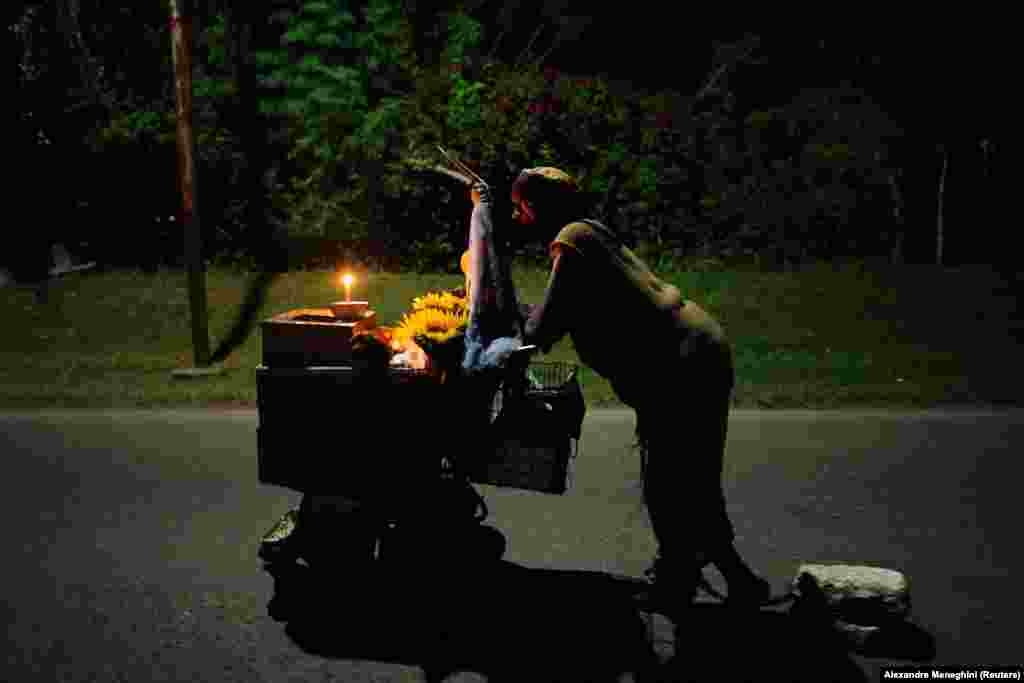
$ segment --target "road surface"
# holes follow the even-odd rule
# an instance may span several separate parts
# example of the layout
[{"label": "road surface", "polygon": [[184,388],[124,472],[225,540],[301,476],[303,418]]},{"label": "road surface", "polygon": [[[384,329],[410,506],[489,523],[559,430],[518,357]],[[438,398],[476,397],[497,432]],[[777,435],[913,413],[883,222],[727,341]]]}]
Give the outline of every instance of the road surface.
[{"label": "road surface", "polygon": [[[270,524],[299,500],[300,494],[256,482],[256,411],[25,412],[0,414],[0,494],[6,579],[0,606],[8,631],[0,656],[0,681],[423,681],[422,651],[437,651],[429,616],[393,605],[361,612],[344,604],[323,607],[319,649],[309,646],[309,635],[268,618],[266,608],[275,588],[256,556],[257,541]],[[934,640],[934,664],[1019,664],[1021,586],[1019,457],[1024,451],[1024,411],[884,412],[736,411],[731,415],[725,486],[741,552],[781,591],[802,562],[843,562],[899,569],[911,579],[912,623]],[[620,409],[589,412],[570,491],[564,497],[480,486],[490,508],[490,522],[509,539],[506,561],[526,583],[474,586],[462,633],[445,645],[469,662],[448,681],[499,680],[501,670],[541,682],[553,670],[578,671],[584,681],[636,635],[631,618],[584,580],[603,571],[641,577],[656,549],[641,502],[638,459],[631,450],[633,415]],[[879,666],[906,660],[818,652],[777,614],[752,617],[742,624],[712,612],[673,646],[681,659],[718,680],[740,679],[742,669],[793,680],[878,680]],[[654,620],[655,638],[671,630]]]}]

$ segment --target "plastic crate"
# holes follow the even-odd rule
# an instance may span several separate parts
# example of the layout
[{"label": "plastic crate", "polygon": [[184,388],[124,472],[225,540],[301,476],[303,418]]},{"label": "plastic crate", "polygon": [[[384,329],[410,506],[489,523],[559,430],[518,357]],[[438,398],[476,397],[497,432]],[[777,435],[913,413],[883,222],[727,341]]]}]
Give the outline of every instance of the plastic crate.
[{"label": "plastic crate", "polygon": [[[412,500],[428,494],[441,475],[441,452],[424,447],[424,434],[438,435],[439,425],[450,425],[463,410],[463,401],[478,400],[442,389],[435,377],[427,371],[391,368],[384,377],[366,382],[357,367],[268,368],[260,365],[256,372],[259,414],[258,439],[258,478],[261,483],[282,486],[307,493],[346,495],[359,500]],[[472,482],[558,494],[567,491],[569,460],[576,455],[585,407],[574,363],[532,363],[517,390],[507,384],[500,389],[485,440],[470,436],[446,443],[454,445],[465,472]]]},{"label": "plastic crate", "polygon": [[391,369],[384,376],[370,380],[356,367],[267,368],[257,367],[258,422],[258,481],[307,493],[347,495],[353,498],[403,498],[439,479],[441,458],[423,448],[422,437],[437,421],[447,398],[435,378],[422,371]]}]

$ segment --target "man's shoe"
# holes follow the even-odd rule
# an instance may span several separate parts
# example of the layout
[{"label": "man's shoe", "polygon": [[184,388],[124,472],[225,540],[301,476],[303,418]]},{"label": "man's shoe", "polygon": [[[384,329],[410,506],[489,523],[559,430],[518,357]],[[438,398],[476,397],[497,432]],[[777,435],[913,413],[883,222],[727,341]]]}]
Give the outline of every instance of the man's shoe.
[{"label": "man's shoe", "polygon": [[652,609],[670,616],[681,612],[692,606],[695,601],[699,588],[708,586],[702,572],[704,564],[699,560],[686,564],[671,562],[660,556],[655,561],[653,566],[644,572],[651,584],[651,589],[647,597]]},{"label": "man's shoe", "polygon": [[769,604],[771,597],[771,586],[769,582],[759,577],[755,577],[748,582],[736,585],[729,585],[725,602],[728,607],[739,609],[756,609]]}]

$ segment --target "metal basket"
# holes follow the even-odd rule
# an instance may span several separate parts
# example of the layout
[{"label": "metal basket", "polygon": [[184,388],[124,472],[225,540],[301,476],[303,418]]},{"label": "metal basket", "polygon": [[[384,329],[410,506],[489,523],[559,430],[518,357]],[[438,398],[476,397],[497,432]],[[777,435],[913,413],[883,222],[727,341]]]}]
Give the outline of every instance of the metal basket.
[{"label": "metal basket", "polygon": [[578,365],[565,362],[534,362],[529,365],[525,374],[525,382],[505,381],[497,393],[492,410],[491,432],[493,447],[468,469],[471,481],[503,487],[524,489],[553,494],[564,494],[568,488],[569,461],[577,455],[585,404],[577,377]]},{"label": "metal basket", "polygon": [[531,382],[531,390],[538,392],[557,392],[565,383],[569,382],[577,375],[579,368],[577,364],[569,362],[534,362],[527,368],[527,377]]},{"label": "metal basket", "polygon": [[[526,371],[525,382],[521,385],[527,398],[561,397],[567,392],[567,385],[576,380],[579,368],[577,364],[569,362],[531,362]],[[503,382],[496,393],[492,407],[491,416],[492,422],[500,415],[507,400],[514,400],[515,388],[508,382]]]}]

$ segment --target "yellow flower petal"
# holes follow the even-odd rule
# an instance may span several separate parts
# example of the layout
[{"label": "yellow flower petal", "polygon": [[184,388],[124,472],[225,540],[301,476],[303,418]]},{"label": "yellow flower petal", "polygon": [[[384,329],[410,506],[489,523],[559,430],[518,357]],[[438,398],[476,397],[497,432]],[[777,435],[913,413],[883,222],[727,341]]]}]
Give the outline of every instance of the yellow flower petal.
[{"label": "yellow flower petal", "polygon": [[466,300],[448,292],[439,293],[435,292],[430,292],[421,297],[417,297],[413,299],[413,310],[418,311],[430,308],[448,311],[455,312],[468,307]]},{"label": "yellow flower petal", "polygon": [[425,307],[405,315],[400,323],[395,327],[394,336],[401,344],[414,338],[418,335],[431,334],[443,335],[446,339],[464,329],[468,323],[468,311],[458,309],[453,311],[430,307]]}]

